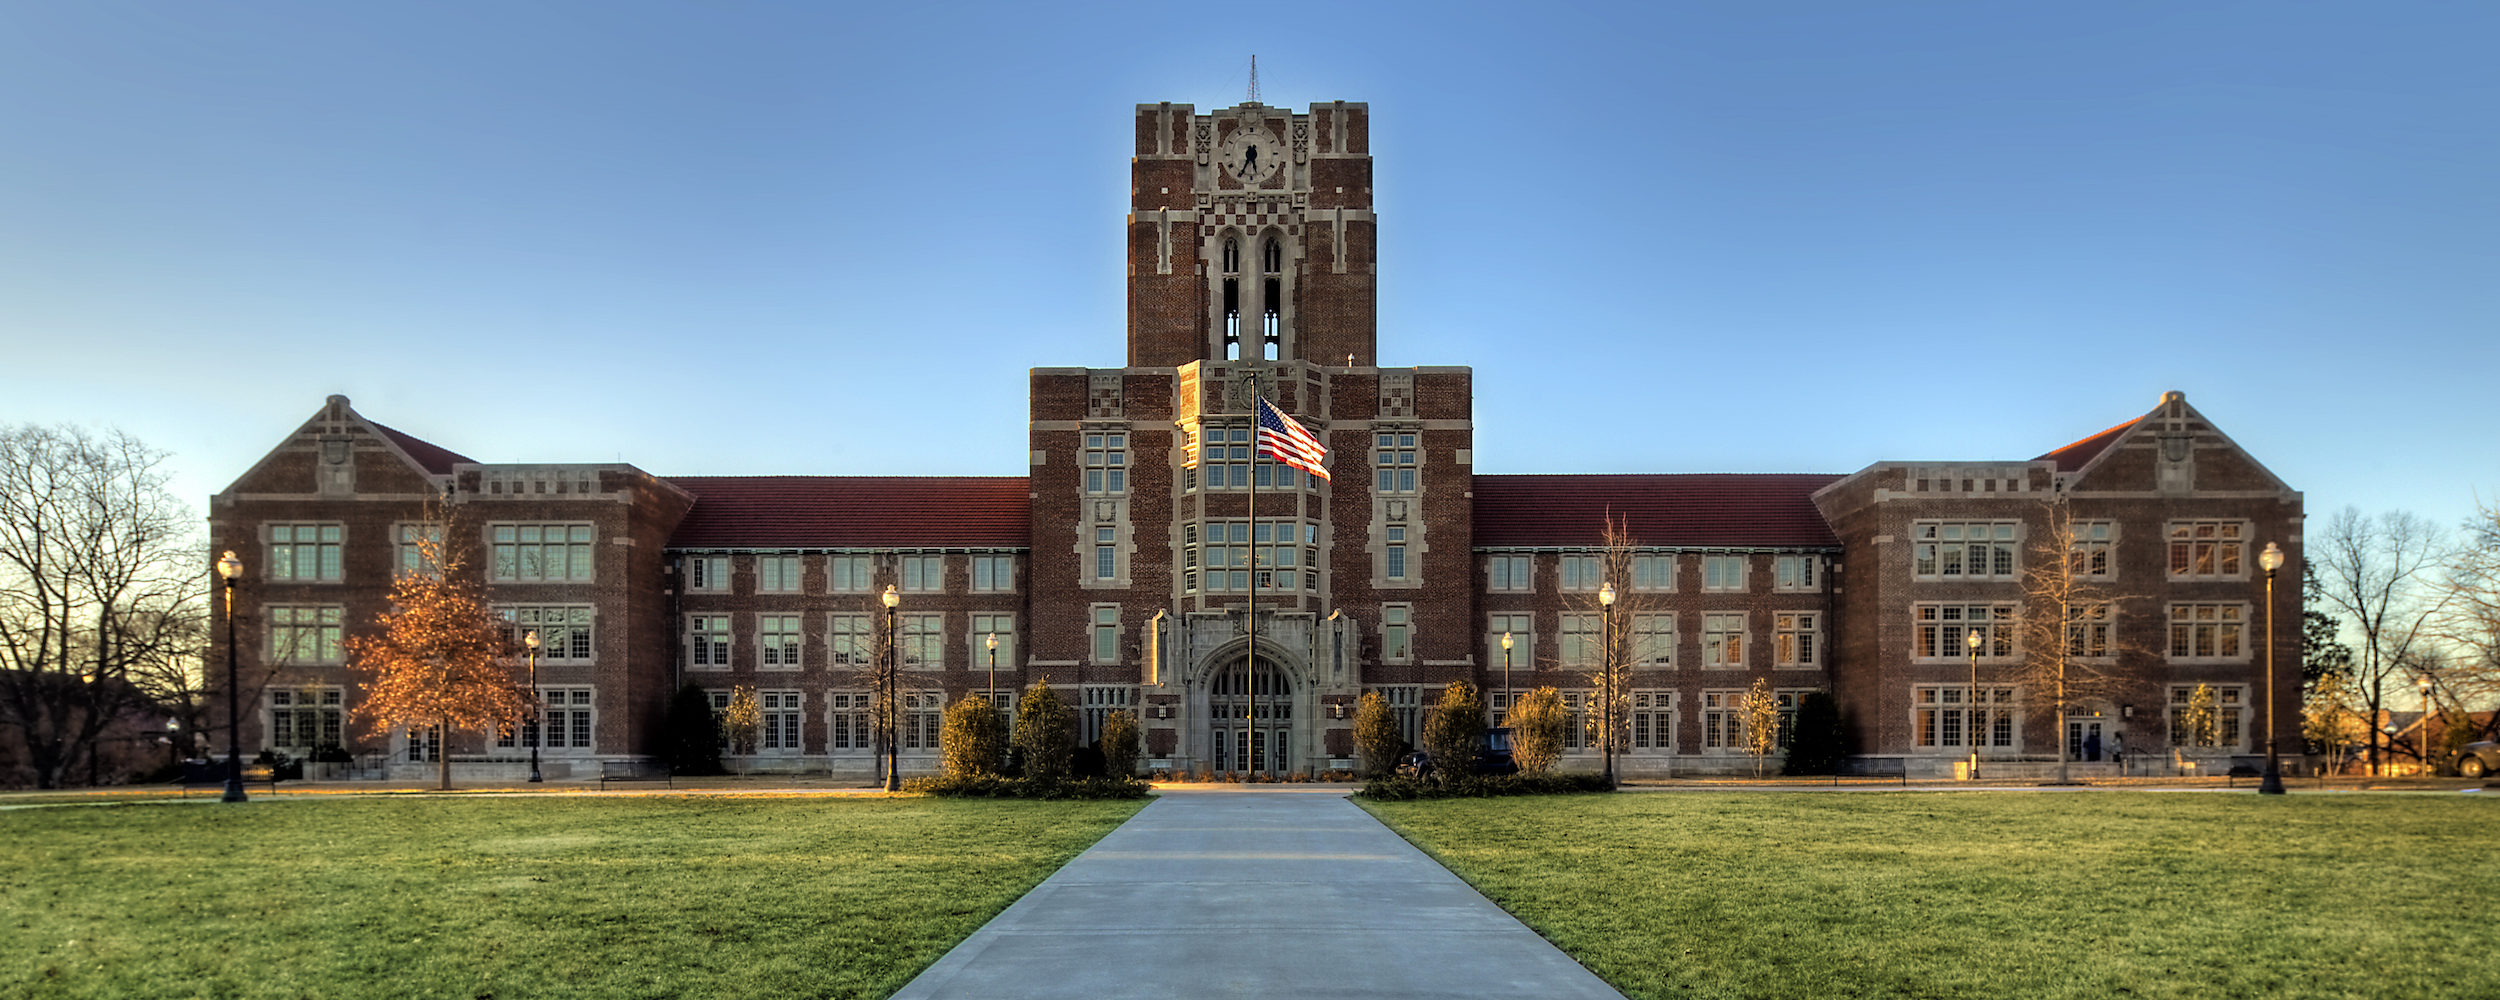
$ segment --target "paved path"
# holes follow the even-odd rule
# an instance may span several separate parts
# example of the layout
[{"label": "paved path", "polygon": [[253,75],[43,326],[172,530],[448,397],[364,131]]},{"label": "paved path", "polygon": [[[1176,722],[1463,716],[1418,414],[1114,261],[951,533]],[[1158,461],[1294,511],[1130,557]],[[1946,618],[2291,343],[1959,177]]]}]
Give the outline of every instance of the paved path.
[{"label": "paved path", "polygon": [[1446,997],[1621,998],[1618,993],[1344,798],[1344,790],[1302,791],[1169,791],[944,956],[896,995],[896,1000],[928,998],[1409,998]]}]

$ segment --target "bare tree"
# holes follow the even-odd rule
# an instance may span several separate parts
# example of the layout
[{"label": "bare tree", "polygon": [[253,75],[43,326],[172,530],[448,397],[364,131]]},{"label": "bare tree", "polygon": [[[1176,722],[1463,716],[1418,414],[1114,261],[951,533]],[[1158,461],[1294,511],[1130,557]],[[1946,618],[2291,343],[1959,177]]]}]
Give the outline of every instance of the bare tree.
[{"label": "bare tree", "polygon": [[[2437,680],[2442,696],[2460,706],[2459,718],[2471,721],[2471,714],[2462,712],[2462,706],[2500,701],[2500,502],[2478,502],[2476,514],[2465,523],[2463,540],[2450,554],[2439,581],[2439,611],[2434,620],[2435,631],[2454,654],[2449,667]],[[2484,726],[2468,739],[2493,739],[2500,728],[2500,713],[2490,713]]]},{"label": "bare tree", "polygon": [[2011,676],[2025,691],[2047,692],[2052,736],[2058,752],[2058,783],[2070,782],[2070,756],[2062,726],[2070,708],[2080,701],[2120,696],[2131,683],[2122,663],[2150,652],[2142,643],[2130,640],[2117,621],[2123,607],[2140,596],[2120,592],[2114,584],[2114,553],[2104,540],[2085,537],[2090,521],[2079,521],[2065,497],[2045,502],[2043,528],[2033,535],[2020,578],[2025,602],[2018,627],[2020,659]]},{"label": "bare tree", "polygon": [[1565,615],[1577,614],[1600,623],[1596,641],[1577,640],[1582,648],[1572,650],[1573,633],[1565,631],[1563,668],[1593,668],[1588,675],[1592,690],[1587,702],[1586,733],[1592,746],[1600,750],[1607,779],[1615,778],[1615,758],[1629,748],[1632,671],[1636,665],[1658,654],[1638,626],[1645,616],[1656,613],[1663,603],[1658,594],[1636,586],[1636,561],[1643,553],[1622,516],[1608,515],[1596,564],[1600,588],[1594,591],[1568,593],[1565,597]]},{"label": "bare tree", "polygon": [[2445,595],[2436,592],[2434,574],[2447,558],[2445,535],[2427,520],[2404,510],[2368,517],[2349,505],[2331,517],[2324,534],[2310,549],[2310,558],[2318,566],[2325,599],[2351,622],[2362,638],[2353,674],[2353,693],[2361,699],[2372,722],[2371,742],[2374,773],[2384,768],[2376,724],[2424,643],[2434,635]]},{"label": "bare tree", "polygon": [[0,728],[13,733],[39,787],[57,787],[74,761],[87,760],[92,774],[99,738],[144,702],[133,667],[189,652],[191,625],[205,608],[205,578],[192,536],[192,516],[167,490],[166,455],[117,430],[96,436],[76,427],[0,426]]}]

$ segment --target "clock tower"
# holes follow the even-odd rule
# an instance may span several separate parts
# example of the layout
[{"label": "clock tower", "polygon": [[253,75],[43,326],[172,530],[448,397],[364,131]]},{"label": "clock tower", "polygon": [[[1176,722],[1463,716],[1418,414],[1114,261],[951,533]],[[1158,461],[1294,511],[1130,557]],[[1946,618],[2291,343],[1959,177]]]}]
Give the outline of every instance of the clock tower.
[{"label": "clock tower", "polygon": [[1174,367],[1200,360],[1301,360],[1329,366],[1376,365],[1376,263],[1367,106],[1359,102],[1321,103],[1299,114],[1253,102],[1200,115],[1190,105],[1154,104],[1138,106],[1129,229],[1129,367]]}]

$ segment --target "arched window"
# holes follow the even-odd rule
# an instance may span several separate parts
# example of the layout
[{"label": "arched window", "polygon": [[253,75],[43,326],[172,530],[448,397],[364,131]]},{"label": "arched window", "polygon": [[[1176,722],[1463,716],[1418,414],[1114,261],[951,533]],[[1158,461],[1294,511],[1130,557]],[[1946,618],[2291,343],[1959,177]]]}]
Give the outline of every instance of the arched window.
[{"label": "arched window", "polygon": [[1238,240],[1228,238],[1223,245],[1221,263],[1222,273],[1231,274],[1240,272]]},{"label": "arched window", "polygon": [[1282,256],[1281,243],[1272,239],[1265,244],[1263,255],[1263,272],[1267,274],[1276,274],[1281,272]]}]

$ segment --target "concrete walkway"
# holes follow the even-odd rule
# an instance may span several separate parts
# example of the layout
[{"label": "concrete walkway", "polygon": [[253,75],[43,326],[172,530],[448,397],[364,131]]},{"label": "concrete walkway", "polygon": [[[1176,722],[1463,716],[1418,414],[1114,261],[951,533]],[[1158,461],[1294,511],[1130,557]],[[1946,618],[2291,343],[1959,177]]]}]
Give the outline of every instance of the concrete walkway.
[{"label": "concrete walkway", "polygon": [[895,995],[897,1000],[928,998],[1399,998],[1462,997],[1613,998],[1621,995],[1344,798],[1345,791],[1284,788],[1169,791],[968,938]]}]

